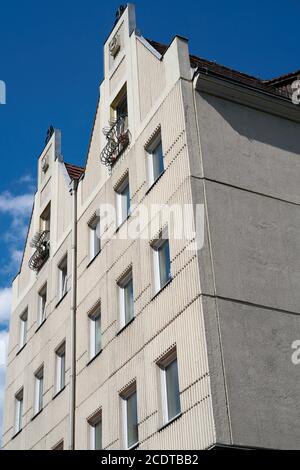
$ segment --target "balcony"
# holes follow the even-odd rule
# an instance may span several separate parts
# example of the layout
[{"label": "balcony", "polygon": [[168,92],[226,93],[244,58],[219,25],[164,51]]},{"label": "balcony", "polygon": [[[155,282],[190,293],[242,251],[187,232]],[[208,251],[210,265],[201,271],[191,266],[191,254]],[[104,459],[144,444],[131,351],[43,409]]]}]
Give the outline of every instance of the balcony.
[{"label": "balcony", "polygon": [[115,120],[110,122],[108,127],[102,130],[108,142],[104,149],[101,153],[100,157],[101,163],[110,168],[115,164],[117,160],[124,151],[129,144],[129,139],[128,120],[127,116],[120,116]]},{"label": "balcony", "polygon": [[29,268],[34,271],[38,273],[43,266],[49,258],[50,248],[50,233],[47,229],[36,233],[33,238],[30,245],[31,247],[36,249],[33,255],[29,261]]}]

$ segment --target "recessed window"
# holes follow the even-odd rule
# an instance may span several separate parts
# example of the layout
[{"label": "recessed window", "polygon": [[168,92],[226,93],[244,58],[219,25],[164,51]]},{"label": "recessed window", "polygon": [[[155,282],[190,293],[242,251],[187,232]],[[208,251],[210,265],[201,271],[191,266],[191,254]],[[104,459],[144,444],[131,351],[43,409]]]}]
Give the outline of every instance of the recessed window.
[{"label": "recessed window", "polygon": [[46,319],[46,314],[47,294],[47,283],[40,291],[38,295],[38,326],[41,326],[42,324]]},{"label": "recessed window", "polygon": [[44,379],[44,369],[42,366],[37,373],[35,375],[35,387],[34,408],[34,414],[36,415],[43,410],[43,399]]},{"label": "recessed window", "polygon": [[162,236],[152,244],[153,256],[154,269],[155,285],[156,292],[158,292],[165,287],[168,282],[172,279],[171,270],[170,251],[169,240],[165,237],[169,236],[164,231]]},{"label": "recessed window", "polygon": [[50,232],[51,216],[51,205],[50,202],[42,214],[40,220],[40,230]]},{"label": "recessed window", "polygon": [[100,221],[99,217],[95,217],[91,223],[89,223],[89,253],[90,261],[91,261],[100,253],[101,249],[101,240],[99,231],[100,229]]},{"label": "recessed window", "polygon": [[130,214],[130,204],[131,206],[130,198],[130,194],[129,175],[127,175],[120,185],[116,188],[115,193],[116,191],[116,199],[117,225],[118,227],[127,219]]},{"label": "recessed window", "polygon": [[101,450],[103,449],[102,440],[102,415],[101,411],[94,416],[90,419],[88,421],[89,428],[90,446],[89,444],[90,450]]},{"label": "recessed window", "polygon": [[120,137],[128,128],[128,106],[127,93],[127,89],[126,85],[125,85],[112,104],[111,108],[112,116],[117,122],[117,137]]},{"label": "recessed window", "polygon": [[149,182],[149,186],[152,186],[163,173],[165,170],[164,157],[162,143],[161,134],[159,134],[150,145],[147,149],[148,166]]},{"label": "recessed window", "polygon": [[23,388],[15,397],[15,434],[19,433],[22,429],[23,425],[23,399],[24,393]]},{"label": "recessed window", "polygon": [[122,413],[123,435],[124,447],[127,449],[131,449],[137,445],[139,441],[138,426],[137,396],[135,383],[128,391],[121,395],[122,404]]},{"label": "recessed window", "polygon": [[102,341],[101,318],[101,309],[99,305],[93,312],[93,313],[89,315],[89,323],[90,345],[90,358],[91,360],[95,357],[101,352],[102,348]]},{"label": "recessed window", "polygon": [[66,364],[66,346],[65,342],[56,350],[55,354],[56,370],[56,393],[58,393],[63,390],[65,386]]},{"label": "recessed window", "polygon": [[124,327],[134,319],[134,298],[133,279],[132,270],[130,270],[126,276],[124,276],[118,284],[119,288],[119,293],[120,315],[120,325],[122,329]]},{"label": "recessed window", "polygon": [[28,309],[26,309],[20,317],[20,331],[19,344],[19,348],[21,349],[26,345],[27,341],[27,337],[28,321]]},{"label": "recessed window", "polygon": [[59,298],[61,299],[66,295],[68,288],[68,263],[67,256],[65,256],[61,263],[59,265]]},{"label": "recessed window", "polygon": [[160,361],[159,365],[161,373],[161,389],[162,397],[163,413],[163,417],[164,425],[171,421],[175,418],[180,415],[181,411],[180,396],[179,382],[178,367],[178,363],[177,359],[176,350],[174,350],[168,354],[164,360]]}]

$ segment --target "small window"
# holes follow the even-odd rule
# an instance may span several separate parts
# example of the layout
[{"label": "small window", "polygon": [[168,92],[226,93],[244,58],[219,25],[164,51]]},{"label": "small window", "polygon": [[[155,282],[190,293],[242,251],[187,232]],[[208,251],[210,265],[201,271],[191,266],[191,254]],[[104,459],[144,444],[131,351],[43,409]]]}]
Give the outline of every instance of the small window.
[{"label": "small window", "polygon": [[164,172],[165,170],[164,157],[162,143],[161,135],[159,134],[148,148],[147,150],[148,158],[149,187],[150,185],[151,187]]},{"label": "small window", "polygon": [[15,434],[19,433],[22,429],[23,425],[23,399],[24,393],[23,388],[15,397]]},{"label": "small window", "polygon": [[43,367],[39,369],[39,370],[35,375],[35,389],[34,410],[34,415],[36,415],[43,410],[43,398],[44,378],[44,369]]},{"label": "small window", "polygon": [[127,89],[126,84],[120,92],[112,104],[111,107],[112,118],[117,121],[117,137],[119,137],[128,130],[128,106],[127,93]]},{"label": "small window", "polygon": [[171,270],[170,250],[169,241],[166,234],[163,234],[161,238],[155,241],[152,245],[153,252],[154,268],[155,286],[156,292],[158,292],[165,287],[168,282],[172,279]]},{"label": "small window", "polygon": [[100,221],[99,217],[95,217],[91,223],[89,225],[89,241],[90,261],[91,261],[100,253],[101,249],[101,240],[99,231],[100,229]]},{"label": "small window", "polygon": [[133,320],[134,316],[134,297],[133,280],[132,269],[118,284],[119,288],[120,317],[120,325],[122,329],[124,327]]},{"label": "small window", "polygon": [[127,449],[131,449],[137,445],[139,441],[138,426],[137,396],[136,387],[135,383],[128,391],[121,395],[122,405],[123,436],[124,446]]},{"label": "small window", "polygon": [[117,186],[116,193],[116,197],[117,219],[117,225],[119,228],[126,219],[127,219],[130,214],[130,204],[131,206],[130,197],[130,193],[129,176],[127,175],[126,177],[118,187]]},{"label": "small window", "polygon": [[55,354],[56,364],[56,394],[57,394],[63,390],[65,386],[66,363],[66,346],[65,342],[56,350]]},{"label": "small window", "polygon": [[100,305],[89,317],[90,342],[90,358],[91,360],[95,357],[101,352],[102,348],[102,341],[101,318],[101,312]]},{"label": "small window", "polygon": [[27,341],[27,337],[28,321],[28,309],[26,309],[20,317],[20,329],[19,348],[21,349],[26,345]]},{"label": "small window", "polygon": [[47,294],[47,283],[40,291],[38,297],[38,326],[41,326],[42,324],[46,319],[46,314]]},{"label": "small window", "polygon": [[173,350],[165,359],[158,364],[160,368],[161,372],[161,386],[163,410],[163,416],[164,424],[166,424],[181,414],[180,393],[179,385],[178,364],[177,359],[176,350]]},{"label": "small window", "polygon": [[65,256],[65,257],[62,261],[59,266],[59,298],[61,299],[66,295],[68,288],[68,284],[67,286],[68,280],[68,265],[67,256]]},{"label": "small window", "polygon": [[40,227],[41,231],[45,231],[49,232],[50,231],[51,217],[51,204],[49,204],[41,216],[40,221]]},{"label": "small window", "polygon": [[88,421],[89,429],[90,443],[89,448],[90,446],[90,450],[101,450],[103,449],[102,440],[102,413],[100,412],[94,416],[90,419]]}]

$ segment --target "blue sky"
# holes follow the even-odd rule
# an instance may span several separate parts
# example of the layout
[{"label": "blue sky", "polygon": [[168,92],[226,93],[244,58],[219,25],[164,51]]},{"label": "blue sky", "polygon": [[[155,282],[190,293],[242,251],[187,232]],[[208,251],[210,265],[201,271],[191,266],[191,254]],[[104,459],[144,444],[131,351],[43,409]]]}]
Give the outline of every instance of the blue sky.
[{"label": "blue sky", "polygon": [[[7,88],[7,105],[0,105],[0,154],[1,160],[0,205],[0,342],[6,340],[11,296],[10,283],[19,266],[35,185],[37,158],[42,149],[47,128],[52,124],[63,131],[62,149],[65,160],[81,165],[85,160],[98,94],[98,88],[103,76],[102,59],[102,45],[113,26],[115,12],[121,1],[88,0],[84,2],[65,0],[52,0],[48,3],[33,0],[0,2],[0,80],[5,81]],[[299,29],[300,5],[298,0],[253,2],[249,4],[234,0],[207,2],[150,0],[136,0],[138,27],[145,37],[168,44],[176,33],[189,38],[192,53],[262,78],[269,78],[300,69],[299,48]],[[1,366],[3,359],[0,355],[0,423],[1,428],[4,376],[5,368]]]}]

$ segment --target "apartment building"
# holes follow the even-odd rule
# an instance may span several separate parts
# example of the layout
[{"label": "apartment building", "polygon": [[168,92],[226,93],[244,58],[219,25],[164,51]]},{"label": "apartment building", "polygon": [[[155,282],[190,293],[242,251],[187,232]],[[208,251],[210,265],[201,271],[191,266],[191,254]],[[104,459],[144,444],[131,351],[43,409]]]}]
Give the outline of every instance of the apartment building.
[{"label": "apartment building", "polygon": [[[269,80],[261,80],[191,55],[187,39],[176,36],[169,46],[145,39],[137,30],[134,5],[119,10],[113,29],[104,45],[104,75],[86,162],[84,169],[62,160],[60,131],[50,128],[43,151],[38,160],[38,186],[20,272],[14,280],[6,390],[3,449],[62,450],[74,449],[139,450],[242,448],[300,448],[300,369],[292,361],[292,346],[300,337],[300,190],[300,108],[291,101],[292,85],[300,72]],[[172,221],[164,209],[171,206],[192,208],[190,220],[194,230],[191,236],[174,237],[171,229]],[[150,236],[129,237],[127,232],[140,208],[151,215],[141,232]],[[196,247],[197,207],[204,208],[204,242]],[[106,224],[102,223],[103,207],[114,207],[116,223],[106,215]]]}]

